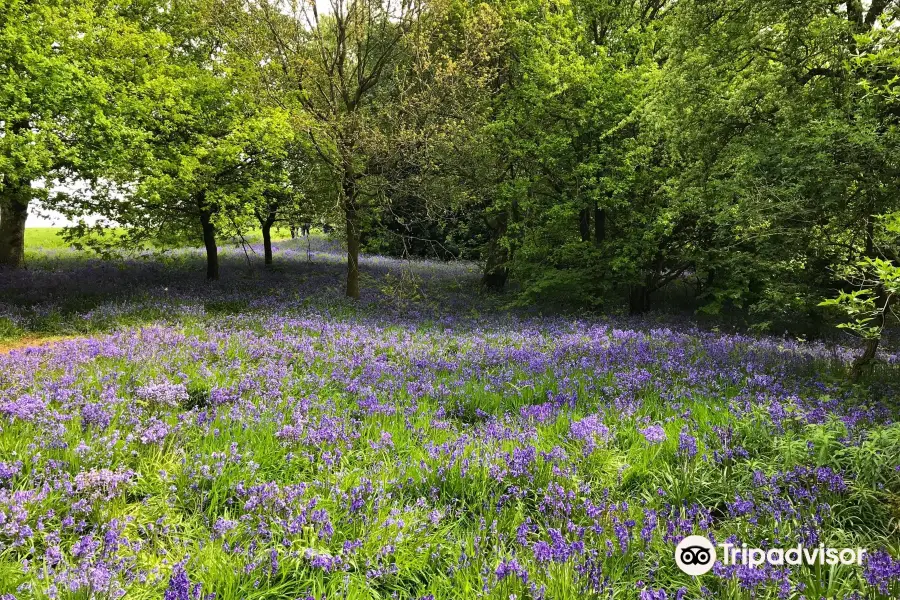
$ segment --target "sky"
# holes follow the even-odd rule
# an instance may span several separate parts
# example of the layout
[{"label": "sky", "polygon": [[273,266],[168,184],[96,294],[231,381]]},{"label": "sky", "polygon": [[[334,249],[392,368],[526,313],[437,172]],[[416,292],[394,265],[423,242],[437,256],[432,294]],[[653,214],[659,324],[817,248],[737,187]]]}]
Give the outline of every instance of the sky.
[{"label": "sky", "polygon": [[[29,212],[29,216],[26,222],[26,228],[61,227],[75,224],[73,220],[69,219],[55,211],[40,210],[32,206]],[[94,224],[99,218],[95,216],[88,216],[83,219],[89,224]]]},{"label": "sky", "polygon": [[[55,227],[63,227],[76,224],[75,222],[56,211],[46,210],[39,206],[37,202],[31,202],[29,209],[29,215],[26,221],[26,228]],[[65,193],[78,191],[82,192],[88,188],[87,183],[81,182],[81,183],[58,185],[51,190],[51,193],[61,192]],[[83,218],[89,224],[94,224],[100,217],[88,215]],[[43,181],[39,181],[32,184],[36,187],[43,187]]]}]

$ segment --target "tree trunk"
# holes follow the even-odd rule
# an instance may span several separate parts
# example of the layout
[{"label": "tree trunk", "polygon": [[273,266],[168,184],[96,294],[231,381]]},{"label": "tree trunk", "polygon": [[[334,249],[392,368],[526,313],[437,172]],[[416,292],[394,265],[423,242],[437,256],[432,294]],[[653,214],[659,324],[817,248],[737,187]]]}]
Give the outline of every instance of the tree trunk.
[{"label": "tree trunk", "polygon": [[641,314],[650,309],[650,293],[648,287],[642,284],[631,286],[629,297],[629,312],[633,315]]},{"label": "tree trunk", "polygon": [[[487,223],[492,235],[485,249],[485,267],[481,283],[485,289],[495,292],[502,292],[506,284],[509,273],[508,264],[510,257],[509,248],[501,243],[506,233],[511,211],[507,211],[497,215],[495,219],[489,219]],[[515,218],[515,205],[512,211]]]},{"label": "tree trunk", "polygon": [[604,242],[606,235],[606,214],[605,209],[598,207],[595,202],[594,209],[594,240],[596,245],[600,245]]},{"label": "tree trunk", "polygon": [[850,376],[851,381],[855,383],[859,380],[866,366],[870,364],[875,358],[879,344],[881,338],[871,338],[866,340],[866,344],[863,353],[855,359],[851,367]]},{"label": "tree trunk", "polygon": [[[25,225],[28,213],[28,207],[31,195],[31,182],[27,180],[11,181],[7,179],[5,188],[0,197],[0,266],[15,269],[24,268],[24,243]],[[18,135],[29,130],[30,122],[26,119],[6,123],[13,135]]]},{"label": "tree trunk", "polygon": [[204,244],[206,249],[207,263],[207,280],[219,280],[219,268],[217,246],[215,236],[215,225],[211,222],[212,212],[208,209],[202,208],[200,215],[203,232]]},{"label": "tree trunk", "polygon": [[27,217],[30,191],[30,183],[26,182],[8,186],[0,200],[0,267],[4,267],[16,269],[24,267],[24,242],[25,226]]},{"label": "tree trunk", "polygon": [[874,245],[874,216],[869,215],[867,219],[865,241],[865,255],[869,258],[875,258],[876,256]]},{"label": "tree trunk", "polygon": [[[867,338],[863,352],[852,363],[849,375],[852,382],[858,382],[865,369],[875,358],[880,341],[880,332],[878,338]],[[870,214],[867,219],[865,237],[865,253],[868,258],[877,258],[874,243],[874,216]],[[890,308],[885,304],[889,301],[882,285],[877,285],[875,305],[882,308],[878,321],[880,329],[884,329],[886,313]]]},{"label": "tree trunk", "polygon": [[261,223],[264,247],[264,263],[267,265],[271,265],[273,261],[272,245],[271,240],[271,228],[275,221],[276,217],[275,211],[271,211]]},{"label": "tree trunk", "polygon": [[359,261],[360,235],[356,202],[356,186],[352,176],[348,176],[344,185],[344,203],[347,249],[347,267],[346,296],[356,299],[360,298],[359,279]]},{"label": "tree trunk", "polygon": [[586,208],[580,211],[579,216],[579,229],[582,242],[590,241],[591,237],[590,224],[590,210]]},{"label": "tree trunk", "polygon": [[272,263],[271,229],[271,224],[265,221],[262,225],[262,231],[264,247],[264,265],[271,265]]},{"label": "tree trunk", "polygon": [[508,258],[508,250],[497,241],[492,240],[487,247],[487,254],[485,268],[482,280],[482,285],[486,288],[492,291],[499,292],[504,289],[508,276],[508,269],[506,265]]},{"label": "tree trunk", "polygon": [[887,313],[890,309],[888,305],[890,299],[882,285],[878,285],[876,289],[876,296],[875,303],[880,309],[876,322],[879,328],[879,337],[866,339],[865,347],[862,354],[857,357],[852,364],[849,375],[852,382],[857,382],[860,378],[865,370],[875,359],[883,330],[885,326]]}]

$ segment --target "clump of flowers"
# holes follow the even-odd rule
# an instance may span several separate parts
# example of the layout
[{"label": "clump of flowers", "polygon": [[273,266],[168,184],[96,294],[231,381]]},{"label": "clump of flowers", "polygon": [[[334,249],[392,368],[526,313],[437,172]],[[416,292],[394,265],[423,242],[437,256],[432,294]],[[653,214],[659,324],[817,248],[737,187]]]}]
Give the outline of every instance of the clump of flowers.
[{"label": "clump of flowers", "polygon": [[84,471],[78,473],[75,478],[75,489],[93,499],[115,497],[125,490],[131,482],[135,474],[133,470],[118,470],[114,471],[107,468]]},{"label": "clump of flowers", "polygon": [[667,438],[666,432],[661,425],[651,425],[646,428],[639,430],[649,444],[658,444],[664,442]]},{"label": "clump of flowers", "polygon": [[81,410],[81,416],[82,422],[85,427],[94,425],[102,429],[108,427],[112,419],[112,413],[103,404],[99,403],[89,403],[84,405]]},{"label": "clump of flowers", "polygon": [[179,562],[175,567],[170,578],[168,586],[164,594],[164,600],[200,600],[202,592],[202,588],[201,584],[191,584],[184,566],[184,562]]},{"label": "clump of flowers", "polygon": [[670,597],[665,590],[661,589],[655,590],[651,588],[646,588],[642,590],[638,600],[669,600],[671,597],[674,600],[681,600],[687,596],[687,588],[681,587],[683,588],[678,589],[674,595]]},{"label": "clump of flowers", "polygon": [[394,444],[391,432],[384,431],[381,435],[379,440],[370,442],[370,445],[373,450],[390,450],[394,449]]},{"label": "clump of flowers", "polygon": [[0,414],[5,416],[24,421],[32,421],[37,416],[45,412],[47,408],[47,404],[44,398],[30,394],[25,394],[15,399],[0,403]]},{"label": "clump of flowers", "polygon": [[610,431],[598,415],[591,415],[572,423],[570,430],[571,436],[582,441],[585,443],[585,453],[591,453],[599,444],[604,443],[609,439]]},{"label": "clump of flowers", "polygon": [[886,595],[890,594],[892,590],[892,586],[896,587],[895,591],[900,591],[900,560],[895,559],[886,552],[879,550],[865,554],[864,576],[868,584],[875,588],[882,594]]},{"label": "clump of flowers", "polygon": [[163,440],[169,434],[170,428],[166,423],[154,417],[153,416],[141,432],[139,438],[142,444],[149,445],[156,444]]},{"label": "clump of flowers", "polygon": [[689,434],[687,427],[684,427],[679,434],[679,442],[678,451],[680,455],[689,459],[693,458],[698,454],[697,439]]},{"label": "clump of flowers", "polygon": [[511,576],[515,576],[519,578],[523,584],[527,584],[529,580],[529,575],[527,569],[520,564],[516,558],[502,560],[496,569],[495,574],[498,580],[501,581]]},{"label": "clump of flowers", "polygon": [[189,399],[189,394],[184,384],[175,384],[166,382],[146,385],[137,388],[135,392],[138,398],[150,404],[153,404],[170,407],[177,407],[181,404]]},{"label": "clump of flowers", "polygon": [[20,473],[23,465],[22,461],[8,462],[0,461],[0,482],[11,479]]}]

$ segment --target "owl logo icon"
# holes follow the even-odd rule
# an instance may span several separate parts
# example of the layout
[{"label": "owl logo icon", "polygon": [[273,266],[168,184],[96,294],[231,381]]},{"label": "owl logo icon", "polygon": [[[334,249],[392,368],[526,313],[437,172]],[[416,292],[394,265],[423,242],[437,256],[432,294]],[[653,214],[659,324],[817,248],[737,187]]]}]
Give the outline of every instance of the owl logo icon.
[{"label": "owl logo icon", "polygon": [[684,573],[694,576],[703,575],[711,570],[716,560],[716,550],[712,543],[706,538],[702,536],[693,535],[685,537],[675,548],[675,560],[677,565]]}]

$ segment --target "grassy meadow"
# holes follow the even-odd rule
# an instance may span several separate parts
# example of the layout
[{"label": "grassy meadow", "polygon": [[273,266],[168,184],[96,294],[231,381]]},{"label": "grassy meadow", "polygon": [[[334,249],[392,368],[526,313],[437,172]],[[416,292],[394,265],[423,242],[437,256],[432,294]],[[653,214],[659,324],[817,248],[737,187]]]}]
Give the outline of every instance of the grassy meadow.
[{"label": "grassy meadow", "polygon": [[32,252],[46,250],[61,249],[68,248],[69,244],[61,237],[62,228],[52,227],[34,227],[25,229],[25,242],[26,250]]}]

